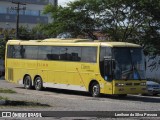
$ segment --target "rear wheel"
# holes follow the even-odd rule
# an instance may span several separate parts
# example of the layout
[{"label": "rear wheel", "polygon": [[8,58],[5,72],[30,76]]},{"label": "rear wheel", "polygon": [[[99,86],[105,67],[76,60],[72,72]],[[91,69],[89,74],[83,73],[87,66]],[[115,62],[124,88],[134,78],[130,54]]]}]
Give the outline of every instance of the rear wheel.
[{"label": "rear wheel", "polygon": [[24,88],[27,89],[31,89],[32,87],[32,81],[30,76],[26,76],[24,79]]},{"label": "rear wheel", "polygon": [[100,86],[97,82],[93,82],[95,83],[92,83],[90,90],[91,95],[94,97],[99,97],[100,95]]},{"label": "rear wheel", "polygon": [[42,77],[37,77],[35,80],[35,85],[34,83],[35,89],[39,91],[43,89],[43,82],[41,78]]}]

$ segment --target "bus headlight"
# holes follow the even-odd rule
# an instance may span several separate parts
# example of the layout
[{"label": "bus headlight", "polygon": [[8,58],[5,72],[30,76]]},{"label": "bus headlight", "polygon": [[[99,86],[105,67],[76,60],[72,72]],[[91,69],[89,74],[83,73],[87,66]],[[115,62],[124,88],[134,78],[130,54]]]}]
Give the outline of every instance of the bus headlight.
[{"label": "bus headlight", "polygon": [[140,85],[142,86],[146,86],[146,82],[141,82]]},{"label": "bus headlight", "polygon": [[126,84],[122,83],[116,83],[115,86],[124,86]]}]

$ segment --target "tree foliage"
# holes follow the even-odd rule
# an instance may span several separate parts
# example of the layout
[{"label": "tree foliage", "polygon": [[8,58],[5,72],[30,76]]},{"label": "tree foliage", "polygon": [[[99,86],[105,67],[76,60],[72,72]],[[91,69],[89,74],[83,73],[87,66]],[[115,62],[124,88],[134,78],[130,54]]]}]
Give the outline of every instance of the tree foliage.
[{"label": "tree foliage", "polygon": [[59,34],[59,33],[68,32],[72,33],[73,36],[82,35],[87,35],[93,39],[97,39],[93,32],[97,31],[97,30],[110,35],[113,41],[118,41],[131,42],[141,44],[144,48],[146,52],[160,53],[160,16],[160,0],[78,0],[73,2],[68,3],[66,7],[59,6],[47,5],[45,8],[44,13],[50,14],[53,19],[53,22],[44,27],[47,34],[55,36]]},{"label": "tree foliage", "polygon": [[5,47],[6,43],[5,39],[0,39],[0,59],[3,59],[4,61],[5,55]]},{"label": "tree foliage", "polygon": [[43,30],[42,31],[42,26],[44,25],[38,24],[36,26],[32,28],[28,28],[27,26],[20,26],[19,29],[19,39],[26,40],[30,40],[33,39],[31,40],[38,39],[43,39],[47,37],[47,36]]}]

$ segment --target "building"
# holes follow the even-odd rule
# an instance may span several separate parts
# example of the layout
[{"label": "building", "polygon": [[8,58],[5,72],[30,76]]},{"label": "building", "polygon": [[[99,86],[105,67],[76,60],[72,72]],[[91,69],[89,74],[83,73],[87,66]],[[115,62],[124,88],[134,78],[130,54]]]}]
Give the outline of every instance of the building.
[{"label": "building", "polygon": [[45,5],[50,4],[57,4],[57,0],[0,0],[0,34],[5,30],[14,30],[16,29],[17,11],[14,9],[17,9],[17,4],[14,3],[16,2],[25,3],[25,5],[22,5],[22,4],[18,7],[22,10],[19,11],[19,26],[23,26],[22,25],[27,27],[30,28],[34,27],[37,23],[46,23],[50,22],[51,19],[50,19],[49,15],[46,15],[42,14],[42,12],[44,8]]},{"label": "building", "polygon": [[155,80],[159,82],[160,82],[160,55],[153,55],[149,56],[146,56],[146,78],[153,80]]}]

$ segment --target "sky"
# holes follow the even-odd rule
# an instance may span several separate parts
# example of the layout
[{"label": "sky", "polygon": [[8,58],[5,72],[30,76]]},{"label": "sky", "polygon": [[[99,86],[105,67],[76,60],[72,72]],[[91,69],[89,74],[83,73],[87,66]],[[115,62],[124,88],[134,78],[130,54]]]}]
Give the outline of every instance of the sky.
[{"label": "sky", "polygon": [[71,1],[75,1],[73,0],[58,0],[58,4],[60,5],[64,5],[69,2]]}]

